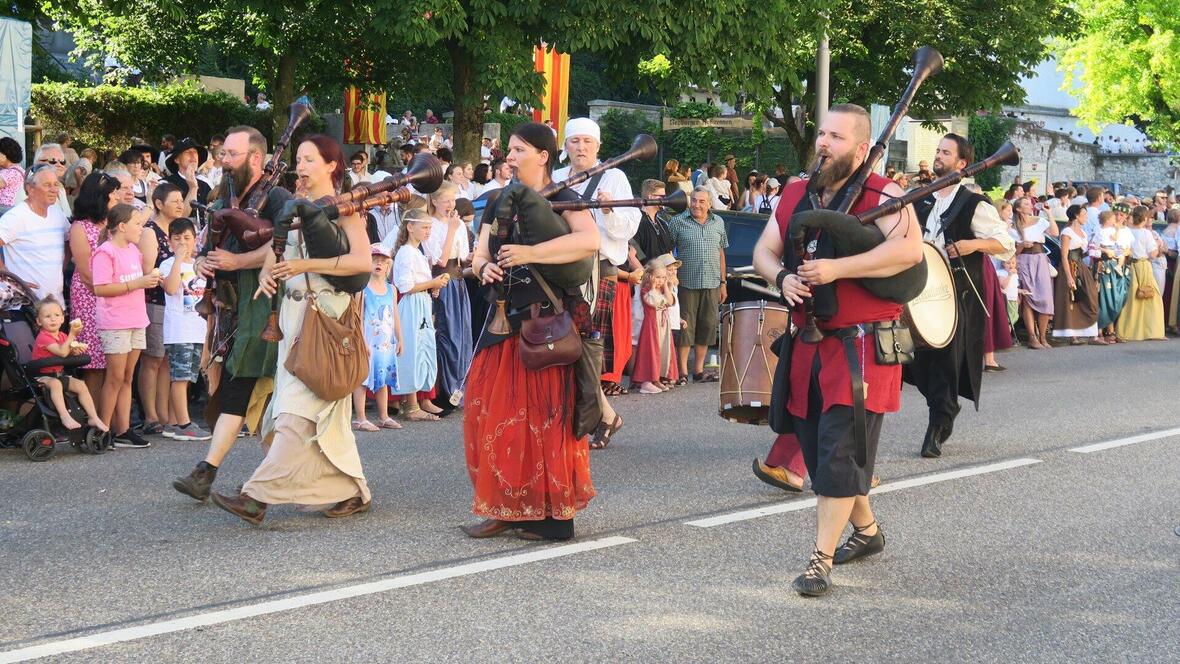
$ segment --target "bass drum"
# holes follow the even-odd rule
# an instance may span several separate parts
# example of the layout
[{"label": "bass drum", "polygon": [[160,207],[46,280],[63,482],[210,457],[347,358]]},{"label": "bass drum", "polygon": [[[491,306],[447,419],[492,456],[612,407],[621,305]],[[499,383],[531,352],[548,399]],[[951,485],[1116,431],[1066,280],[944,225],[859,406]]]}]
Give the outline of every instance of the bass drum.
[{"label": "bass drum", "polygon": [[719,415],[733,422],[752,424],[764,424],[768,422],[769,406],[774,372],[778,359],[770,349],[773,342],[789,330],[789,313],[787,308],[776,303],[759,300],[724,305],[722,309],[720,346],[721,362]]},{"label": "bass drum", "polygon": [[901,319],[910,329],[917,348],[942,348],[948,345],[953,338],[957,327],[957,308],[955,300],[955,286],[951,270],[946,257],[933,243],[923,242],[924,257],[928,267],[926,284],[921,293],[905,305]]}]

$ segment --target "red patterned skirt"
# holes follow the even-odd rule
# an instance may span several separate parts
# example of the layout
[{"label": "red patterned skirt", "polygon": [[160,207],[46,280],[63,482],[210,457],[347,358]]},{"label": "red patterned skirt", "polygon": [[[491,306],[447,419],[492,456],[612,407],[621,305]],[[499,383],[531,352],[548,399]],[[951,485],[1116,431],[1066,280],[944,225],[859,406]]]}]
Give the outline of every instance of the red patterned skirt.
[{"label": "red patterned skirt", "polygon": [[575,391],[572,366],[553,367],[540,371],[527,370],[519,361],[517,334],[506,340],[477,352],[469,369],[464,414],[464,440],[468,470],[474,489],[473,511],[477,516],[505,521],[569,520],[596,495],[590,476],[588,438],[574,438],[572,431],[572,417]]}]

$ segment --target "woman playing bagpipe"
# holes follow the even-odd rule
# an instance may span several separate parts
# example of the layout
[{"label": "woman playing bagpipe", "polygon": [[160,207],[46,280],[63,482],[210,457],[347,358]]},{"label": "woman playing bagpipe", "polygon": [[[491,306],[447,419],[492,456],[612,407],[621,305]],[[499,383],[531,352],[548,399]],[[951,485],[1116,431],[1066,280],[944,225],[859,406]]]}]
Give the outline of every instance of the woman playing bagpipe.
[{"label": "woman playing bagpipe", "polygon": [[[300,338],[311,303],[331,319],[340,319],[349,308],[357,289],[347,277],[370,274],[372,267],[364,219],[353,213],[332,221],[319,206],[303,199],[291,201],[277,219],[273,243],[285,242],[285,250],[280,261],[270,252],[259,276],[259,287],[254,297],[279,296],[278,321],[283,336],[279,343],[274,395],[263,424],[263,439],[272,438],[269,453],[237,496],[211,495],[216,505],[253,524],[261,523],[268,505],[285,502],[309,505],[333,505],[324,515],[337,518],[368,510],[371,498],[350,426],[351,394],[332,401],[321,398],[287,368],[294,344]],[[296,172],[307,200],[332,196],[338,192],[344,173],[344,158],[338,145],[325,135],[311,135],[299,145],[296,156]],[[313,247],[311,236],[317,230],[326,230],[330,240]],[[299,216],[303,230],[289,229],[292,216]],[[281,294],[277,285],[284,282]]]},{"label": "woman playing bagpipe", "polygon": [[[521,327],[525,326],[529,341],[535,325],[562,310],[572,314],[577,329],[588,330],[589,309],[578,288],[587,280],[599,243],[599,233],[589,211],[554,212],[537,192],[550,183],[550,174],[558,152],[553,131],[541,123],[527,123],[512,131],[506,159],[518,179],[505,187],[496,204],[494,224],[482,223],[471,268],[484,285],[496,284],[497,300],[481,334],[468,375],[464,419],[464,436],[467,464],[474,491],[473,512],[486,520],[462,530],[471,537],[490,537],[514,528],[523,540],[573,538],[573,517],[595,494],[589,471],[588,439],[575,433],[577,421],[575,373],[579,361],[530,370],[537,363],[521,355],[538,348],[522,339]],[[553,201],[574,200],[577,195],[566,189],[553,196]]]}]

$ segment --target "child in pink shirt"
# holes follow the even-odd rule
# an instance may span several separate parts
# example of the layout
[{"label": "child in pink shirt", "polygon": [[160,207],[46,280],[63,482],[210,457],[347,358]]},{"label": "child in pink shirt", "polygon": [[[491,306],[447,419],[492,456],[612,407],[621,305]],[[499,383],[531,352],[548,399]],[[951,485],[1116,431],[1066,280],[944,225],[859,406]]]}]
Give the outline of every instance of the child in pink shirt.
[{"label": "child in pink shirt", "polygon": [[101,402],[101,417],[115,432],[114,447],[145,448],[151,444],[130,429],[131,390],[135,367],[141,351],[146,348],[146,329],[149,323],[144,290],[155,287],[160,281],[159,270],[144,276],[142,269],[142,256],[137,244],[145,222],[145,214],[126,204],[120,204],[113,207],[107,214],[106,240],[94,252],[91,261],[99,334],[107,362]]}]

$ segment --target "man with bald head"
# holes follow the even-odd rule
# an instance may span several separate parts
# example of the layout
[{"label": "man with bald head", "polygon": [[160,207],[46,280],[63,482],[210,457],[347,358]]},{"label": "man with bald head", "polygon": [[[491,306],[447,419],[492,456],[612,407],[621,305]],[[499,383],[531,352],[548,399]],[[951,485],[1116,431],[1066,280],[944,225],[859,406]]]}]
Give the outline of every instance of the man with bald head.
[{"label": "man with bald head", "polygon": [[[899,410],[902,366],[877,360],[877,335],[887,339],[902,312],[902,306],[874,296],[859,283],[862,278],[892,276],[920,262],[922,255],[921,233],[910,207],[874,221],[885,241],[865,253],[836,257],[829,233],[806,232],[800,256],[789,238],[800,213],[817,207],[836,209],[847,195],[849,181],[864,162],[869,151],[870,127],[868,112],[856,105],[833,105],[817,131],[813,178],[787,185],[754,250],[754,264],[760,275],[781,289],[784,299],[794,307],[793,323],[801,328],[806,320],[799,306],[810,296],[806,309],[815,312],[822,339],[817,343],[806,343],[800,336],[784,338],[770,407],[772,428],[779,434],[795,434],[817,497],[817,537],[809,564],[791,585],[800,595],[819,596],[829,592],[831,564],[843,564],[884,550],[884,536],[877,525],[868,498],[883,414]],[[854,215],[902,193],[900,187],[882,176],[871,173],[851,211]],[[851,522],[854,532],[842,546],[836,547],[846,524]]]},{"label": "man with bald head", "polygon": [[0,269],[12,272],[29,286],[39,299],[52,296],[63,304],[64,269],[66,265],[66,245],[69,227],[69,222],[64,212],[56,206],[61,188],[56,170],[52,164],[32,166],[25,177],[26,199],[0,217],[0,247],[3,251],[3,259],[0,263]]}]

